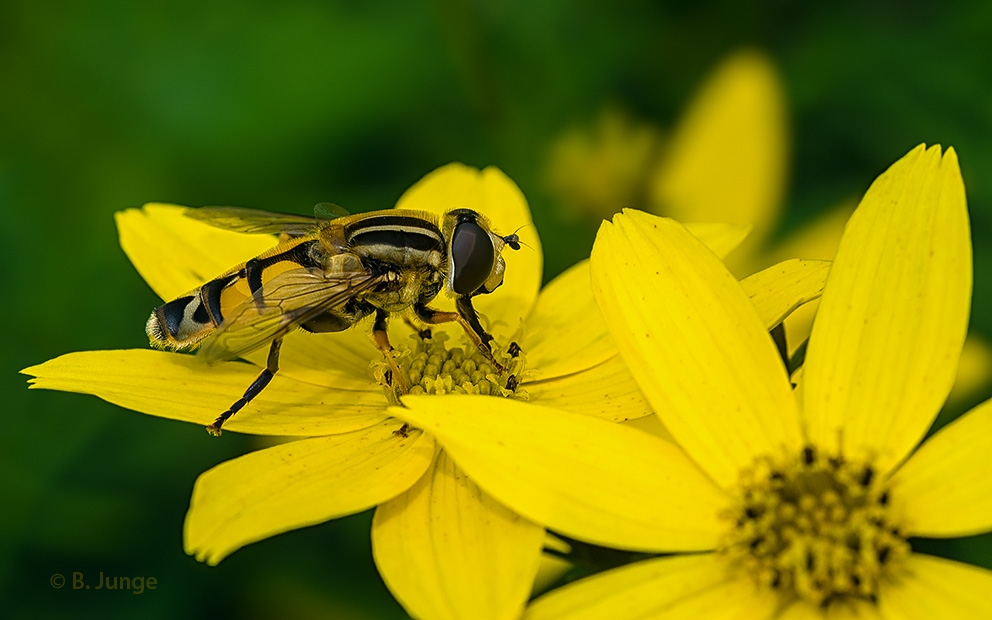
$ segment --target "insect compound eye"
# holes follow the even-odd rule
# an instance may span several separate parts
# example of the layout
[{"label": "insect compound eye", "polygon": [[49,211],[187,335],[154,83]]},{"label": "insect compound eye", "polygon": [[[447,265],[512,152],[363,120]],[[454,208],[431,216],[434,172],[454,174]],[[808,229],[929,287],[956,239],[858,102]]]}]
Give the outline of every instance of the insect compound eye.
[{"label": "insect compound eye", "polygon": [[491,274],[495,260],[495,250],[491,239],[488,233],[476,223],[470,221],[460,223],[454,230],[451,247],[454,275],[452,285],[454,292],[461,295],[470,294],[479,289]]}]

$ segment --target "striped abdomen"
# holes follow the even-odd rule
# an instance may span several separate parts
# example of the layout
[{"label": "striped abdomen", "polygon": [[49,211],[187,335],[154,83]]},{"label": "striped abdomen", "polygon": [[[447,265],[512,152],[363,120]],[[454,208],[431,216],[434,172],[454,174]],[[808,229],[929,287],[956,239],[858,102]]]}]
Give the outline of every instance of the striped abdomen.
[{"label": "striped abdomen", "polygon": [[314,263],[312,247],[320,242],[313,237],[304,237],[278,246],[214,279],[195,290],[159,307],[151,314],[146,325],[146,331],[153,345],[171,349],[186,349],[194,346],[210,334],[223,322],[225,314],[245,301],[267,281],[278,274],[292,269],[320,267]]}]

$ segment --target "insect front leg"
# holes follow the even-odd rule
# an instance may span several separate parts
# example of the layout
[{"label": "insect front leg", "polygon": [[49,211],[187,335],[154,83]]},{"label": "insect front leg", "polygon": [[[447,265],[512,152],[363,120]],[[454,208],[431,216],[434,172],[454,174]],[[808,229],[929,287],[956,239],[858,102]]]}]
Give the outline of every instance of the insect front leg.
[{"label": "insect front leg", "polygon": [[[504,372],[507,368],[494,357],[492,346],[493,338],[483,327],[475,310],[468,296],[458,297],[456,303],[457,312],[438,311],[421,304],[415,304],[414,309],[419,319],[429,324],[436,324],[448,322],[458,322],[470,338],[499,372]],[[516,357],[520,350],[516,343],[511,343],[512,356]]]},{"label": "insect front leg", "polygon": [[[494,338],[483,328],[478,315],[472,304],[470,296],[464,295],[456,298],[456,307],[463,326],[469,326],[466,330],[476,341],[478,346],[500,372],[506,370],[505,366],[496,361],[492,345]],[[511,343],[511,350],[519,351],[519,346],[515,343]]]},{"label": "insect front leg", "polygon": [[258,395],[269,383],[278,370],[279,353],[283,338],[277,338],[271,342],[266,366],[247,389],[242,397],[235,402],[231,407],[217,418],[214,423],[206,427],[207,432],[215,436],[221,436],[221,428],[225,421],[231,417]]},{"label": "insect front leg", "polygon": [[393,383],[397,385],[402,393],[405,394],[409,391],[405,379],[396,362],[392,347],[388,339],[387,326],[388,313],[381,309],[376,309],[376,315],[372,330],[373,339],[377,348],[382,352],[390,368]]}]

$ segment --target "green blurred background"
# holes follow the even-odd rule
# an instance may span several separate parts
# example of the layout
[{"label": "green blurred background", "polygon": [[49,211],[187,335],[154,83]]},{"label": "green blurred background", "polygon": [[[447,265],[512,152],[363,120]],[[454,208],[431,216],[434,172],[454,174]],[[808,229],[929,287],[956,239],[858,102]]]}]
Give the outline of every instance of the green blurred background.
[{"label": "green blurred background", "polygon": [[[240,550],[215,569],[199,564],[182,552],[181,528],[193,482],[201,471],[252,448],[251,439],[233,434],[211,441],[201,428],[135,414],[87,396],[28,390],[18,370],[70,351],[148,346],[142,327],[149,311],[159,303],[118,248],[112,212],[151,201],[237,205],[306,214],[317,201],[331,200],[355,212],[390,207],[401,192],[431,169],[450,161],[499,166],[520,185],[530,202],[546,251],[546,280],[588,254],[596,222],[567,215],[543,179],[550,143],[572,124],[592,123],[605,106],[621,105],[636,121],[669,128],[705,77],[729,54],[745,46],[764,51],[778,67],[784,84],[791,137],[786,215],[779,236],[845,199],[858,196],[881,171],[919,142],[956,146],[969,195],[976,257],[972,331],[992,337],[992,43],[992,4],[978,1],[927,7],[905,2],[835,2],[816,7],[787,2],[471,2],[440,0],[432,2],[177,2],[3,3],[0,12],[0,259],[4,288],[3,390],[7,395],[0,446],[0,615],[7,617],[196,617],[210,615],[359,618],[404,618],[370,563],[369,513],[286,534]],[[51,574],[75,572],[156,577],[158,588],[140,595],[51,588]],[[992,567],[990,536],[947,542],[920,541],[915,548]],[[948,412],[948,418],[991,395],[987,385]]]}]

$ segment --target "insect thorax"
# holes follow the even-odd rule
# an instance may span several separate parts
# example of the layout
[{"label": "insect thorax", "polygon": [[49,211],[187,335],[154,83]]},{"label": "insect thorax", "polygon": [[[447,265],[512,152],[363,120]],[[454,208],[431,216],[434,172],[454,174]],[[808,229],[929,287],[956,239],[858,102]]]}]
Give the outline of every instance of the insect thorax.
[{"label": "insect thorax", "polygon": [[436,223],[430,219],[401,212],[393,212],[366,216],[343,226],[343,236],[349,250],[364,259],[371,259],[393,265],[399,268],[428,267],[437,271],[444,263],[446,249],[442,234]]}]

